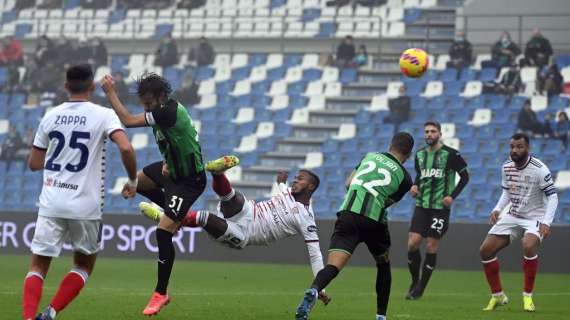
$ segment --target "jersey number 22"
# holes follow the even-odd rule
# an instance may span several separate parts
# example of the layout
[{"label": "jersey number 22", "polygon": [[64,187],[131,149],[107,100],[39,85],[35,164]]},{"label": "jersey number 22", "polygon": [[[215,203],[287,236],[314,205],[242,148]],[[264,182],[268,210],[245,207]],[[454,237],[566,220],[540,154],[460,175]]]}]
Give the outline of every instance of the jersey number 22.
[{"label": "jersey number 22", "polygon": [[351,181],[351,185],[360,185],[366,189],[369,193],[376,197],[378,196],[378,192],[373,188],[389,185],[391,181],[391,176],[389,171],[384,168],[378,168],[377,173],[382,175],[384,178],[380,179],[376,179],[365,182],[361,178],[376,170],[376,162],[372,161],[367,161],[362,164],[366,167],[357,173]]}]

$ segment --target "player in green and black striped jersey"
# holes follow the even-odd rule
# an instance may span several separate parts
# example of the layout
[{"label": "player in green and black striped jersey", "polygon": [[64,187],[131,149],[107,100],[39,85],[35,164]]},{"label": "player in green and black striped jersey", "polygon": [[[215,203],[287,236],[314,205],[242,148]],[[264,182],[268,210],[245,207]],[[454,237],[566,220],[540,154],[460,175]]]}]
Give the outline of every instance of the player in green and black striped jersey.
[{"label": "player in green and black striped jersey", "polygon": [[172,241],[173,234],[179,229],[182,220],[193,204],[204,191],[206,184],[206,177],[202,160],[202,155],[197,132],[185,107],[169,97],[171,90],[170,84],[161,76],[152,73],[143,75],[138,81],[137,94],[145,112],[135,115],[131,114],[119,99],[113,84],[112,76],[105,76],[101,83],[104,90],[112,106],[122,123],[127,127],[152,127],[154,136],[164,160],[150,164],[138,173],[137,192],[148,198],[164,209],[164,214],[160,219],[156,233],[158,248],[158,281],[154,292],[148,304],[143,311],[143,315],[153,315],[158,313],[162,307],[168,303],[167,287],[174,260],[174,247]]},{"label": "player in green and black striped jersey", "polygon": [[[416,198],[416,205],[409,232],[408,245],[408,263],[412,281],[406,299],[417,299],[421,297],[435,267],[437,250],[440,240],[448,229],[450,212],[450,208],[454,199],[458,196],[469,180],[469,176],[466,163],[458,151],[445,145],[440,141],[441,135],[441,127],[438,122],[425,122],[424,129],[425,139],[427,146],[417,151],[415,157],[416,178],[411,190],[412,196]],[[421,280],[420,275],[421,255],[419,249],[422,240],[427,237],[426,250],[426,255],[423,266]],[[461,177],[456,185],[456,172]]]},{"label": "player in green and black striped jersey", "polygon": [[316,300],[318,295],[336,276],[346,264],[359,243],[364,242],[376,261],[377,269],[376,287],[377,297],[377,320],[385,319],[390,292],[391,280],[391,274],[389,258],[390,238],[387,223],[387,208],[394,203],[398,202],[410,189],[412,185],[412,179],[402,165],[410,157],[413,147],[414,141],[412,136],[407,133],[398,133],[393,137],[389,151],[384,153],[369,153],[361,161],[347,181],[348,190],[337,214],[338,218],[335,224],[335,229],[331,239],[327,265],[317,275],[297,309],[296,314],[296,320],[306,319]]}]

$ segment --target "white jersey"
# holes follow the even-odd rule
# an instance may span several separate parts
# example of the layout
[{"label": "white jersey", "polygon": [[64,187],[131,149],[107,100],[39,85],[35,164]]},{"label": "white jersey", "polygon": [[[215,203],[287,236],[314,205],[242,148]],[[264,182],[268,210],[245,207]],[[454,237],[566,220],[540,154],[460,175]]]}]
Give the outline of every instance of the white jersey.
[{"label": "white jersey", "polygon": [[550,171],[545,164],[535,157],[530,156],[526,165],[521,168],[516,168],[515,164],[512,160],[507,161],[503,164],[502,177],[502,188],[508,192],[511,205],[508,213],[514,216],[527,219],[539,220],[545,216],[547,197],[556,192]]},{"label": "white jersey", "polygon": [[253,209],[253,221],[249,227],[249,234],[248,245],[266,245],[276,240],[292,236],[297,234],[301,234],[306,242],[315,242],[319,241],[314,215],[311,208],[296,201],[291,194],[291,190],[284,184],[279,184],[279,192],[269,200],[252,203]]},{"label": "white jersey", "polygon": [[33,143],[34,147],[46,151],[43,175],[43,187],[39,199],[39,215],[49,217],[93,220],[101,218],[104,195],[105,142],[107,137],[117,130],[123,130],[121,123],[113,110],[88,102],[66,102],[51,110],[43,117],[40,123]]}]

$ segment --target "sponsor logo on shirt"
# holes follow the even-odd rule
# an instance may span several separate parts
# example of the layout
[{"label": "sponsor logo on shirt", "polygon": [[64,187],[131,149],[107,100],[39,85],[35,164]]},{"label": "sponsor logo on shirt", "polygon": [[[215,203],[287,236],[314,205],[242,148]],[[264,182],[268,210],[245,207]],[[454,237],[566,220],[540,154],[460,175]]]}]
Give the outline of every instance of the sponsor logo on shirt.
[{"label": "sponsor logo on shirt", "polygon": [[433,177],[438,178],[442,178],[443,176],[443,169],[437,169],[433,168],[431,169],[422,169],[421,172],[421,178],[429,178]]},{"label": "sponsor logo on shirt", "polygon": [[310,232],[317,232],[318,230],[317,226],[313,225],[311,225],[307,227],[307,231]]},{"label": "sponsor logo on shirt", "polygon": [[77,190],[79,185],[67,183],[56,180],[56,179],[49,178],[44,181],[44,186],[49,187],[54,187],[64,189],[73,190]]}]

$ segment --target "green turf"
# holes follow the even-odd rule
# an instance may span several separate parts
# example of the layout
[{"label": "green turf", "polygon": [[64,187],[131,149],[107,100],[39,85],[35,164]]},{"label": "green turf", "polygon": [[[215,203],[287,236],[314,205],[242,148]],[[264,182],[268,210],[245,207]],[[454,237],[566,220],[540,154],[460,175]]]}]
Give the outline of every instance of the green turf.
[{"label": "green turf", "polygon": [[[170,290],[172,301],[155,319],[232,319],[293,319],[295,308],[304,290],[311,282],[310,266],[189,262],[179,261],[175,264]],[[538,274],[535,301],[537,312],[533,314],[523,313],[521,293],[522,273],[503,273],[503,282],[505,289],[511,300],[510,304],[493,312],[480,311],[488,299],[488,290],[482,272],[464,272],[437,270],[424,297],[418,301],[407,301],[403,299],[408,282],[407,270],[398,269],[393,272],[392,294],[389,308],[389,319],[568,319],[570,312],[570,275],[550,274]],[[150,260],[128,260],[100,258],[93,275],[84,291],[57,319],[142,319],[141,312],[151,293],[155,282],[155,262]],[[375,309],[375,269],[348,266],[327,290],[334,300],[326,308],[319,304],[313,311],[311,319],[374,319]],[[0,259],[0,319],[16,319],[20,317],[21,294],[23,279],[27,271],[28,257],[20,256],[2,255]],[[48,303],[63,275],[70,267],[70,257],[63,257],[55,261],[46,282],[40,309]]]}]

